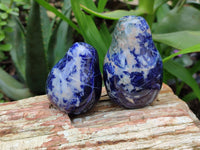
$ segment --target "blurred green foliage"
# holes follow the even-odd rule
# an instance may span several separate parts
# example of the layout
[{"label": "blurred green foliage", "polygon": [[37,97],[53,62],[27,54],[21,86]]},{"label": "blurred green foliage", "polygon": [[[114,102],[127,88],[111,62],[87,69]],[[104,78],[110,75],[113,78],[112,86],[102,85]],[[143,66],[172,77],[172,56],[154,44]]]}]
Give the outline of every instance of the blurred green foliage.
[{"label": "blurred green foliage", "polygon": [[[0,69],[0,89],[9,97],[16,100],[32,96],[32,95],[45,94],[45,84],[47,75],[49,71],[58,60],[61,59],[73,42],[71,28],[66,22],[56,17],[50,20],[47,14],[47,11],[37,3],[34,0],[30,5],[30,10],[28,14],[25,27],[18,16],[11,16],[9,19],[10,24],[6,25],[13,30],[8,33],[7,32],[5,42],[11,42],[12,47],[9,49],[12,60],[14,62],[17,72],[18,80],[15,79],[2,69]],[[64,0],[63,7],[61,11],[63,15],[67,18],[69,18],[71,13],[71,5],[69,0]]]},{"label": "blurred green foliage", "polygon": [[21,6],[25,9],[29,9],[30,7],[30,1],[28,0],[1,0],[0,3],[0,61],[1,61],[7,58],[4,54],[3,52],[8,51],[12,48],[12,43],[11,43],[8,41],[6,41],[6,34],[10,32],[12,32],[12,28],[9,27],[9,26],[12,22],[10,21],[12,16],[19,16],[19,11],[18,7],[22,7]]}]

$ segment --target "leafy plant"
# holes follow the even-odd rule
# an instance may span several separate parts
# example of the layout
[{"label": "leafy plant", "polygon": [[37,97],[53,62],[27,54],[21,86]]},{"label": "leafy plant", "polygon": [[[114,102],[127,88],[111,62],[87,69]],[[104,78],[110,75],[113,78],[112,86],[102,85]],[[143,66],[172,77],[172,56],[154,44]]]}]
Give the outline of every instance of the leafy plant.
[{"label": "leafy plant", "polygon": [[[92,45],[97,49],[100,59],[100,67],[102,72],[103,60],[111,41],[112,27],[111,25],[110,29],[104,20],[100,26],[100,27],[95,24],[95,18],[101,18],[107,20],[117,20],[123,16],[130,15],[140,15],[146,18],[151,28],[153,34],[153,38],[163,58],[164,66],[164,81],[166,82],[172,77],[178,79],[177,82],[181,81],[190,86],[198,98],[200,100],[199,92],[200,94],[200,90],[197,83],[192,77],[193,72],[189,71],[179,64],[176,63],[175,60],[169,60],[172,58],[180,54],[185,54],[200,51],[199,42],[200,32],[200,14],[199,10],[191,5],[184,5],[187,3],[186,0],[173,0],[171,6],[167,2],[170,0],[139,0],[139,4],[135,10],[123,10],[105,11],[107,0],[99,0],[97,5],[91,0],[83,1],[85,0],[71,0],[72,8],[74,14],[78,25],[75,29],[82,35],[85,41]],[[47,3],[42,0],[36,0],[38,3],[50,11],[54,12],[57,15],[68,22],[70,21],[65,18],[54,8]],[[173,51],[175,49],[179,49],[180,51],[174,55]],[[178,71],[176,65],[180,65]],[[85,10],[88,14],[84,13]],[[200,69],[196,69],[197,72]],[[183,73],[186,76],[182,76]],[[199,64],[199,61],[196,63]]]},{"label": "leafy plant", "polygon": [[6,39],[6,34],[10,32],[12,32],[12,28],[9,27],[9,24],[11,24],[11,16],[19,16],[19,11],[18,7],[20,6],[24,6],[25,9],[29,8],[29,0],[1,0],[0,7],[0,62],[8,57],[5,57],[4,52],[10,51],[12,47],[12,44],[8,41]]},{"label": "leafy plant", "polygon": [[[34,94],[45,94],[45,84],[47,75],[49,71],[56,62],[64,55],[66,51],[72,43],[72,35],[70,31],[71,29],[65,21],[59,20],[56,18],[50,21],[49,17],[47,15],[46,10],[33,0],[31,7],[30,14],[29,12],[27,27],[25,28],[17,17],[13,16],[11,21],[13,22],[10,26],[13,30],[13,32],[10,32],[6,39],[12,43],[12,47],[10,53],[13,61],[17,70],[20,81],[17,81],[2,69],[0,69],[0,89],[8,96],[15,100],[20,99],[31,96]],[[67,18],[70,18],[71,6],[69,0],[64,0],[64,6],[62,10],[63,15]]]}]

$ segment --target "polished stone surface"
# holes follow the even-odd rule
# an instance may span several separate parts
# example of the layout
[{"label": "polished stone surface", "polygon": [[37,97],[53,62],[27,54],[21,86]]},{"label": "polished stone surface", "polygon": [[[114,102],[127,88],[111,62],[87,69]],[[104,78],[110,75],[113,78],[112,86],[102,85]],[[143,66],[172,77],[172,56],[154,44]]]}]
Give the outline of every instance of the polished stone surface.
[{"label": "polished stone surface", "polygon": [[52,69],[48,76],[46,84],[46,88],[48,97],[52,104],[59,108],[62,111],[72,114],[78,114],[83,113],[91,109],[98,100],[101,94],[102,82],[101,74],[99,68],[98,55],[96,51],[93,47],[88,44],[81,42],[79,43],[77,42],[70,48],[66,54]]},{"label": "polished stone surface", "polygon": [[125,16],[119,20],[115,28],[111,45],[108,51],[104,61],[104,81],[108,94],[113,101],[122,106],[126,108],[138,108],[143,107],[151,103],[157,96],[161,88],[162,82],[162,60],[159,53],[156,48],[153,42],[151,32],[149,27],[147,23],[144,18],[135,16]]}]

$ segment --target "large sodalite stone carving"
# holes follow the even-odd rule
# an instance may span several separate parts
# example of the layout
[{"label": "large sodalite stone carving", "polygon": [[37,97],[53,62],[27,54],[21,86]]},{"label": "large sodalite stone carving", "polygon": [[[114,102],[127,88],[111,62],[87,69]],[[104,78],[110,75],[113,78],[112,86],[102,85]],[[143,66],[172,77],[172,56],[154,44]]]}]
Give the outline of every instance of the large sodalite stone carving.
[{"label": "large sodalite stone carving", "polygon": [[102,79],[101,74],[99,68],[98,55],[96,51],[93,47],[88,44],[84,43],[75,43],[68,51],[64,57],[54,66],[48,76],[46,86],[47,94],[50,101],[54,105],[62,111],[71,114],[78,114],[83,113],[91,109],[100,97],[101,93],[102,83]]},{"label": "large sodalite stone carving", "polygon": [[160,56],[153,42],[151,32],[149,27],[147,23],[144,18],[135,16],[127,16],[120,19],[117,24],[114,31],[111,45],[108,51],[104,61],[104,80],[105,84],[108,94],[113,101],[122,106],[126,108],[138,108],[143,107],[151,103],[157,96],[161,88],[162,82],[162,61]]}]

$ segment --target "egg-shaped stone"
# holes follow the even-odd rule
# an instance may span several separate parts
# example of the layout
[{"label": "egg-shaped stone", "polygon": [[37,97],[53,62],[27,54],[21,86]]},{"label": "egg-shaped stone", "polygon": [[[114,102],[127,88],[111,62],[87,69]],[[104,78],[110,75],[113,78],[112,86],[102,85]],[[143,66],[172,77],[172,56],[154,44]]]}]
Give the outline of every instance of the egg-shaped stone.
[{"label": "egg-shaped stone", "polygon": [[163,73],[162,59],[153,42],[151,32],[149,27],[147,23],[143,17],[135,16],[125,16],[120,19],[116,25],[113,35],[112,42],[110,47],[105,57],[104,62],[103,72],[104,78],[104,82],[109,96],[113,101],[122,106],[126,108],[140,108],[145,106],[153,102],[156,98],[161,88],[162,84],[162,71]]},{"label": "egg-shaped stone", "polygon": [[90,110],[98,100],[100,98],[102,85],[102,79],[99,67],[98,55],[95,49],[90,45],[86,43],[81,42],[77,42],[72,46],[61,60],[53,67],[48,76],[46,84],[46,89],[48,98],[52,104],[62,111],[71,114],[76,114],[84,113]]}]

